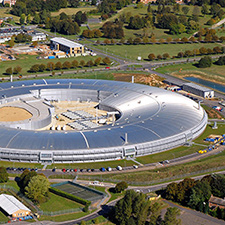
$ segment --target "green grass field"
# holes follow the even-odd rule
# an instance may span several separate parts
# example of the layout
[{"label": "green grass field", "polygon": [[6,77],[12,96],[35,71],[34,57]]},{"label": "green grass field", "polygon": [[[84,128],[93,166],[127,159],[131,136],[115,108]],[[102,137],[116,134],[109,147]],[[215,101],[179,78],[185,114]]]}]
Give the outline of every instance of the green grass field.
[{"label": "green grass field", "polygon": [[0,210],[0,223],[7,223],[8,219],[9,220],[7,216]]},{"label": "green grass field", "polygon": [[[120,17],[123,13],[127,13],[130,12],[134,17],[134,15],[145,16],[147,15],[147,5],[144,5],[144,7],[139,9],[135,7],[126,7],[120,10],[113,16],[107,20],[102,22],[113,21],[115,21],[115,19]],[[151,29],[149,30],[149,34],[154,33],[156,39],[165,38],[165,39],[169,37],[174,38],[190,37],[192,35],[190,34],[185,33],[178,35],[174,35],[168,34],[168,29],[160,29],[156,27],[157,28]],[[138,37],[143,35],[143,29],[135,30],[133,30],[126,28],[127,24],[124,25],[124,30],[125,38],[127,39],[131,37],[133,38]],[[211,18],[210,15],[205,15],[204,17],[201,13],[199,19],[200,28],[201,27],[208,27],[210,26],[204,24]],[[101,24],[90,24],[90,28],[93,29],[99,28],[103,25]],[[188,6],[190,10],[189,11],[187,15],[188,18],[191,17],[194,7],[195,6]],[[157,5],[151,5],[152,9],[155,10],[157,9]],[[183,13],[180,9],[180,12],[175,14],[178,16],[183,15]],[[169,6],[171,9],[172,11],[172,6]]]},{"label": "green grass field", "polygon": [[[144,185],[144,182],[149,182],[153,181],[157,182],[162,182],[161,179],[165,179],[171,178],[171,179],[175,176],[181,175],[182,176],[194,172],[200,172],[204,170],[216,168],[221,166],[225,166],[225,153],[224,151],[220,153],[219,154],[210,156],[200,160],[195,161],[188,163],[181,164],[176,166],[171,166],[167,167],[167,166],[157,168],[152,170],[136,172],[135,177],[133,173],[107,174],[99,176],[94,176],[94,179],[107,179],[107,181],[112,182],[113,180],[117,180],[129,182],[137,182],[134,184]],[[85,176],[82,176],[82,179],[85,179]]]},{"label": "green grass field", "polygon": [[159,44],[149,45],[118,45],[98,46],[94,46],[97,48],[105,52],[109,52],[122,57],[127,58],[127,60],[133,60],[138,59],[136,58],[141,55],[142,59],[148,59],[148,54],[153,53],[157,56],[158,54],[162,55],[165,53],[169,53],[170,57],[175,56],[180,52],[184,52],[187,50],[199,49],[199,48],[203,47],[212,49],[217,46],[221,47],[221,45],[216,43],[194,43],[192,44],[163,44],[157,45]]},{"label": "green grass field", "polygon": [[157,72],[170,74],[181,78],[185,76],[197,76],[203,78],[201,79],[206,79],[212,81],[223,83],[225,84],[225,75],[224,70],[225,72],[225,66],[219,66],[214,64],[210,67],[204,68],[199,68],[194,65],[195,64],[189,63],[188,64],[184,64],[168,66],[160,68],[157,69]]},{"label": "green grass field", "polygon": [[50,192],[49,195],[50,197],[48,201],[44,203],[41,203],[39,208],[44,211],[51,212],[59,211],[63,210],[79,208],[83,207],[82,205],[76,202],[62,197],[58,195],[54,194]]},{"label": "green grass field", "polygon": [[59,15],[63,12],[67,14],[67,15],[71,15],[75,14],[79,11],[86,12],[86,13],[90,11],[91,10],[97,9],[95,8],[97,7],[90,6],[89,7],[85,7],[71,8],[61,8],[59,11],[55,12],[51,12],[51,16],[54,17]]},{"label": "green grass field", "polygon": [[0,161],[0,166],[9,167],[17,167],[32,168],[37,168],[41,169],[43,166],[41,164],[35,163],[29,164],[31,163],[16,162]]},{"label": "green grass field", "polygon": [[59,222],[73,220],[77,219],[84,216],[88,215],[90,213],[81,212],[77,212],[79,213],[73,213],[61,215],[55,216],[42,216],[37,220],[42,221],[48,220],[49,221]]},{"label": "green grass field", "polygon": [[54,168],[56,168],[55,167],[59,169],[66,168],[71,168],[88,169],[88,168],[92,169],[92,168],[96,169],[100,169],[102,167],[106,167],[104,168],[110,167],[114,167],[114,168],[118,166],[123,166],[121,167],[127,166],[131,166],[135,164],[133,161],[123,160],[118,160],[116,161],[107,161],[103,162],[87,163],[83,163],[59,164],[53,164],[48,166],[47,169]]},{"label": "green grass field", "polygon": [[[63,62],[67,61],[72,62],[73,60],[77,60],[79,63],[82,59],[83,60],[86,62],[90,60],[94,61],[98,56],[92,57],[94,56],[86,56],[74,57],[58,59],[36,59],[37,56],[31,55],[18,55],[17,57],[18,59],[14,61],[7,61],[1,62],[0,67],[0,74],[4,76],[4,74],[7,68],[11,67],[13,68],[19,65],[22,69],[21,74],[25,75],[28,74],[34,74],[49,73],[49,71],[40,72],[36,73],[32,73],[28,72],[32,65],[37,64],[43,64],[47,65],[48,61],[49,62],[57,63],[59,60],[63,65]],[[62,69],[62,71],[65,71],[65,69]],[[84,67],[83,69],[84,69],[88,67]],[[57,70],[54,71],[57,72]],[[82,68],[77,68],[80,69]],[[70,69],[73,70],[75,69]]]},{"label": "green grass field", "polygon": [[0,16],[3,17],[13,17],[13,18],[15,22],[19,22],[20,17],[18,17],[14,15],[10,14],[10,12],[11,8],[3,7],[1,8],[0,9]]}]

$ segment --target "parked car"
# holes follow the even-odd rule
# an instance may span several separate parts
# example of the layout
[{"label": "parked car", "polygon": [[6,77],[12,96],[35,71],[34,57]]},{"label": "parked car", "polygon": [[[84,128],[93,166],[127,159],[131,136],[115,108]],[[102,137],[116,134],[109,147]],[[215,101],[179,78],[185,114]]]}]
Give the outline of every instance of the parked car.
[{"label": "parked car", "polygon": [[107,169],[109,172],[113,170],[112,169],[111,167],[107,167]]},{"label": "parked car", "polygon": [[99,169],[101,170],[99,171],[105,172],[107,170],[103,167]]},{"label": "parked car", "polygon": [[121,166],[117,166],[117,170],[121,171],[122,169],[122,167]]}]

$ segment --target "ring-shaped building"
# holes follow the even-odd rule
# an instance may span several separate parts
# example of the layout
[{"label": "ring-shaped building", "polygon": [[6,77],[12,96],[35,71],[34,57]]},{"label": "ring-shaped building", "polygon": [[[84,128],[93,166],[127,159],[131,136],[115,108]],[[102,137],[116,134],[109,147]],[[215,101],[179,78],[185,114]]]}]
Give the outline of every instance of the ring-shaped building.
[{"label": "ring-shaped building", "polygon": [[[4,106],[7,103],[19,101],[26,103],[26,109],[30,111],[35,118],[24,121],[10,123],[0,122],[0,159],[13,161],[30,162],[70,163],[85,162],[91,162],[121,159],[127,157],[137,157],[160,152],[180,146],[198,137],[204,130],[207,124],[207,115],[203,108],[196,102],[179,94],[159,88],[138,84],[123,82],[100,80],[76,79],[50,79],[46,80],[36,80],[0,83],[0,106]],[[46,126],[51,123],[53,108],[49,101],[91,101],[99,103],[97,107],[115,115],[117,119],[114,123],[91,129],[76,131],[57,131],[49,130],[37,131],[36,129]],[[35,98],[35,101],[42,100],[44,104],[36,106],[29,104],[28,98]]]}]

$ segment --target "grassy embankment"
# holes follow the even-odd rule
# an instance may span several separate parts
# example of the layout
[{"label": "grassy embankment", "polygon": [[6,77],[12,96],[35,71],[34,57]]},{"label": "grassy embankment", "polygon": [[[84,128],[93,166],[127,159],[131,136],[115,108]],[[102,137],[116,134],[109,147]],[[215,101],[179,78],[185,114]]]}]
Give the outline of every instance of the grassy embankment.
[{"label": "grassy embankment", "polygon": [[157,72],[170,74],[174,76],[176,76],[180,78],[187,76],[190,76],[199,77],[203,79],[225,84],[225,75],[224,70],[225,72],[225,66],[221,66],[213,64],[211,67],[204,68],[200,68],[196,67],[196,65],[192,63],[188,63],[188,64],[177,65],[173,65],[159,68],[156,70]]}]

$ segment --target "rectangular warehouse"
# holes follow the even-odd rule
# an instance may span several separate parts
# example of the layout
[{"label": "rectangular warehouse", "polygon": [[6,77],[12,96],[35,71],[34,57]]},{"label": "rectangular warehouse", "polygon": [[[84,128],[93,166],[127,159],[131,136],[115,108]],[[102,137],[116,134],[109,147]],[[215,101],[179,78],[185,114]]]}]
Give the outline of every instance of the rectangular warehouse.
[{"label": "rectangular warehouse", "polygon": [[184,83],[182,87],[183,90],[199,96],[206,98],[213,98],[214,96],[214,91],[208,88],[204,87],[201,86],[193,83]]},{"label": "rectangular warehouse", "polygon": [[51,49],[57,50],[58,51],[60,50],[66,53],[67,55],[74,56],[80,55],[84,53],[84,46],[78,43],[72,41],[65,38],[56,37],[49,40],[51,41],[50,46],[51,44]]},{"label": "rectangular warehouse", "polygon": [[9,215],[13,217],[24,217],[30,215],[31,211],[31,210],[26,207],[26,206],[13,196],[6,194],[1,194],[0,197],[0,208],[1,208]]}]

